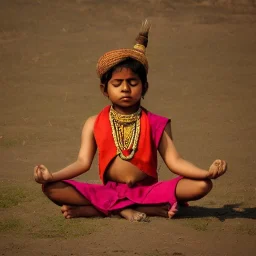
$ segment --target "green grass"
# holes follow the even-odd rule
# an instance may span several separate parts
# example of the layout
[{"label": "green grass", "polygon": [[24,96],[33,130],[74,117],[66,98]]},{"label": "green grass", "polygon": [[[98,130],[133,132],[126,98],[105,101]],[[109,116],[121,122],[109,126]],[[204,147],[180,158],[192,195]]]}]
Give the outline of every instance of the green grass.
[{"label": "green grass", "polygon": [[35,239],[40,238],[38,239],[44,238],[65,239],[83,237],[91,234],[100,230],[101,228],[107,226],[101,220],[97,219],[84,219],[86,218],[65,220],[62,215],[54,216],[46,216],[46,214],[38,214],[33,218],[28,218],[28,216],[12,217],[6,217],[0,220],[0,233],[10,233],[16,236],[28,236]]},{"label": "green grass", "polygon": [[1,184],[0,189],[0,208],[9,208],[17,205],[24,202],[32,200],[33,196],[33,195],[27,188],[13,185],[5,185]]},{"label": "green grass", "polygon": [[211,221],[209,218],[205,218],[203,219],[186,219],[185,221],[185,225],[189,226],[198,231],[206,231],[208,230],[208,226]]},{"label": "green grass", "polygon": [[4,148],[8,149],[12,147],[14,147],[18,145],[19,145],[23,144],[21,143],[21,139],[15,138],[6,138],[4,137],[0,139],[0,146]]},{"label": "green grass", "polygon": [[22,224],[20,220],[15,218],[11,219],[2,219],[0,223],[0,230],[1,234],[3,232],[16,231],[22,229]]},{"label": "green grass", "polygon": [[4,184],[2,183],[0,187],[0,211],[2,212],[2,216],[0,226],[0,232],[11,232],[15,231],[15,236],[20,236],[27,235],[33,238],[59,238],[64,239],[87,236],[97,231],[103,227],[103,229],[107,225],[105,221],[100,219],[87,219],[83,218],[66,220],[60,212],[59,207],[48,208],[48,204],[52,204],[41,192],[37,186],[31,186],[31,184]]},{"label": "green grass", "polygon": [[34,238],[60,238],[64,239],[80,237],[89,235],[99,230],[99,229],[103,225],[99,219],[84,219],[86,218],[65,220],[62,215],[58,216],[50,216],[52,217],[47,216],[41,217],[40,221],[33,225],[32,230],[29,234]]}]

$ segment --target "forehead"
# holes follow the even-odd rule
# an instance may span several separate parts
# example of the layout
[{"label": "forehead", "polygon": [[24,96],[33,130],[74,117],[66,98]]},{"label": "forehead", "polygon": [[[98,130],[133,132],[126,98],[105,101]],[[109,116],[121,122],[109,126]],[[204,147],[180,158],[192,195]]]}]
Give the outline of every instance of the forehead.
[{"label": "forehead", "polygon": [[122,67],[124,68],[118,68],[114,71],[113,71],[111,80],[120,79],[124,80],[129,79],[137,79],[140,77],[135,73],[129,68]]}]

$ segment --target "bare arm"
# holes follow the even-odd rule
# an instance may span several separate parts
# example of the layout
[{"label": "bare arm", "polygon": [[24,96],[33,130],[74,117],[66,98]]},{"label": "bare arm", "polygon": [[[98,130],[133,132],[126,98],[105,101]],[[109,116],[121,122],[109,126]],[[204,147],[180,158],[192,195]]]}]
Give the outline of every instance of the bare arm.
[{"label": "bare arm", "polygon": [[42,165],[36,166],[34,170],[34,174],[35,180],[39,183],[43,183],[57,181],[66,179],[70,179],[80,175],[85,172],[89,170],[93,160],[97,148],[93,133],[94,124],[97,116],[89,117],[85,123],[82,131],[81,140],[81,145],[77,160],[75,162],[60,170],[51,174],[46,167]]},{"label": "bare arm", "polygon": [[209,172],[200,168],[199,168],[188,161],[187,161],[181,157],[181,156],[177,151],[171,138],[172,138],[170,122],[166,127],[164,132],[163,133],[159,146],[159,152],[165,163],[170,170],[174,173],[188,178],[195,179],[204,179],[209,177]]}]

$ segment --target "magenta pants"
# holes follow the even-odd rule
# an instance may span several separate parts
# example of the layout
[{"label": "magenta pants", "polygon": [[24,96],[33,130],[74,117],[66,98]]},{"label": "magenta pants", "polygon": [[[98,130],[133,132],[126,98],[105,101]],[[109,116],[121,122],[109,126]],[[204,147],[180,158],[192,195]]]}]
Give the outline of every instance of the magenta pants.
[{"label": "magenta pants", "polygon": [[72,186],[82,195],[88,200],[89,200],[94,207],[106,215],[110,215],[111,211],[117,210],[128,207],[132,205],[154,205],[168,203],[170,204],[170,207],[177,204],[176,193],[176,189],[177,183],[183,178],[180,176],[173,179],[165,181],[159,181],[154,183],[150,185],[143,185],[143,183],[137,184],[131,188],[126,184],[109,181],[105,185],[97,184],[91,184],[83,182],[79,182],[74,180],[64,180],[62,181]]}]

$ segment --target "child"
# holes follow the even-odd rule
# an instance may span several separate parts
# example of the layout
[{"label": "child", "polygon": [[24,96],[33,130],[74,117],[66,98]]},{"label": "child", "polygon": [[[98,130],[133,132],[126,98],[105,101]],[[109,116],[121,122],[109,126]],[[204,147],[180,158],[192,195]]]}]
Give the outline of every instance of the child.
[{"label": "child", "polygon": [[[177,204],[183,204],[191,200],[196,200],[205,196],[212,188],[211,179],[215,179],[224,174],[227,168],[226,162],[222,160],[215,160],[208,171],[199,168],[182,158],[176,150],[172,140],[171,127],[169,119],[149,112],[141,106],[141,100],[146,94],[148,87],[147,77],[148,63],[145,53],[148,41],[149,23],[145,21],[137,38],[133,49],[121,49],[108,52],[99,59],[97,66],[97,72],[101,81],[100,87],[103,94],[111,100],[111,105],[104,108],[98,115],[88,118],[83,127],[81,139],[81,146],[77,160],[70,165],[57,172],[50,173],[44,165],[35,166],[34,175],[36,182],[43,184],[43,191],[48,198],[61,207],[62,212],[65,218],[106,216],[118,215],[131,221],[145,221],[148,216],[154,216],[173,217],[177,211]],[[70,180],[89,170],[97,149],[99,153],[99,174],[103,184],[91,184]],[[157,174],[157,150],[170,170],[179,176],[167,181],[158,181]]]}]

